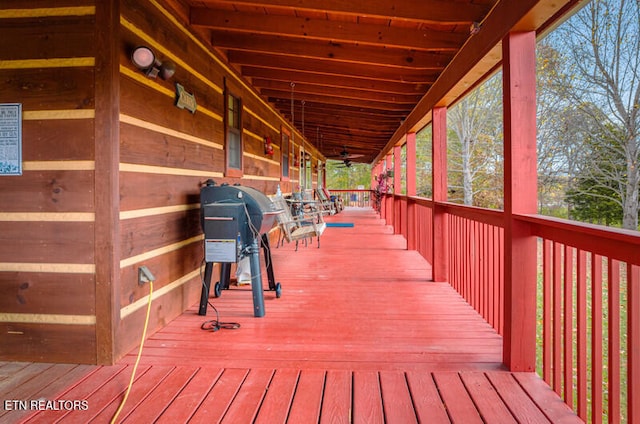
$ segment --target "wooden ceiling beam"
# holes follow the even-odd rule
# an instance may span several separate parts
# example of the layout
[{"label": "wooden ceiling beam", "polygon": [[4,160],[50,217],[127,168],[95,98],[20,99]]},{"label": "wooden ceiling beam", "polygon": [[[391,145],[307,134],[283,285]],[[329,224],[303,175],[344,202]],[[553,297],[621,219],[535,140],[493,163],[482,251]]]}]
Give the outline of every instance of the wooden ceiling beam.
[{"label": "wooden ceiling beam", "polygon": [[[349,117],[344,117],[327,123],[326,116],[318,115],[311,115],[305,114],[305,128],[307,132],[311,131],[313,134],[317,131],[324,132],[351,132],[358,133],[365,132],[373,136],[384,133],[390,136],[397,127],[400,122],[388,122],[384,124],[379,124],[371,121],[367,122],[360,120],[356,120]],[[302,117],[296,114],[295,125],[302,127]]]},{"label": "wooden ceiling beam", "polygon": [[[329,135],[343,135],[355,137],[364,137],[368,139],[378,139],[384,144],[393,133],[375,131],[364,129],[354,128],[326,127],[323,132],[323,138]],[[306,136],[310,140],[312,140],[311,133],[307,132]]]},{"label": "wooden ceiling beam", "polygon": [[391,48],[378,48],[350,43],[341,43],[309,41],[263,35],[241,33],[237,34],[225,31],[214,31],[211,35],[212,46],[237,51],[251,52],[319,59],[326,59],[348,63],[428,70],[441,70],[449,63],[453,56],[451,52],[430,52]]},{"label": "wooden ceiling beam", "polygon": [[[304,98],[304,94],[312,94],[332,96],[333,97],[388,102],[395,103],[416,104],[422,96],[419,94],[393,94],[342,87],[338,88],[304,83],[295,83],[295,92],[299,98]],[[273,89],[286,92],[291,90],[290,83],[279,81],[274,81],[262,79],[253,79],[252,85],[260,90],[267,89]]]},{"label": "wooden ceiling beam", "polygon": [[353,16],[368,16],[392,19],[399,19],[410,21],[436,23],[462,24],[480,21],[489,11],[493,1],[478,1],[471,4],[462,5],[458,2],[447,0],[421,0],[418,5],[414,0],[397,0],[393,2],[374,0],[352,2],[341,0],[200,0],[201,4],[215,7],[216,4],[239,4],[270,8],[278,8],[290,11],[309,11],[327,13],[338,13]]},{"label": "wooden ceiling beam", "polygon": [[294,71],[312,72],[338,76],[345,75],[355,77],[414,83],[428,83],[432,80],[433,70],[394,68],[382,66],[364,66],[356,64],[320,59],[308,59],[291,56],[275,56],[267,54],[236,51],[229,51],[227,55],[229,61],[239,66],[247,66],[262,67],[272,69],[282,69]]},{"label": "wooden ceiling beam", "polygon": [[301,17],[253,13],[233,12],[202,7],[191,9],[190,18],[191,25],[216,30],[223,30],[232,31],[236,34],[247,33],[265,35],[277,35],[310,40],[332,41],[338,43],[355,43],[363,45],[390,47],[426,51],[446,51],[453,52],[460,48],[469,34],[439,31],[428,29],[415,29],[395,26],[355,23],[338,20],[316,19],[310,19]]},{"label": "wooden ceiling beam", "polygon": [[[306,101],[320,102],[329,105],[344,105],[365,108],[371,108],[381,110],[402,111],[407,113],[410,112],[414,105],[414,103],[400,103],[377,101],[354,99],[343,97],[337,97],[328,95],[314,94],[305,94],[302,96],[298,95],[297,98],[302,98]],[[290,92],[274,89],[263,89],[260,93],[264,96],[272,98],[280,98],[285,99],[289,96],[290,98]]]},{"label": "wooden ceiling beam", "polygon": [[[348,115],[339,115],[331,113],[327,114],[323,114],[315,112],[309,112],[305,110],[305,124],[307,128],[325,128],[329,126],[365,128],[372,131],[381,132],[387,132],[391,128],[393,133],[400,125],[402,120],[397,118],[380,121],[373,118],[365,118]],[[296,124],[301,123],[301,116],[296,115]],[[283,115],[290,119],[290,113]]]},{"label": "wooden ceiling beam", "polygon": [[423,95],[431,84],[435,79],[435,72],[432,82],[428,83],[408,83],[376,80],[347,76],[348,75],[337,76],[318,73],[271,69],[248,66],[243,66],[240,71],[245,77],[249,77],[254,79],[265,79],[277,81],[314,84],[329,87],[342,87],[380,92],[394,94],[418,94]]},{"label": "wooden ceiling beam", "polygon": [[[392,118],[401,119],[407,114],[403,111],[396,111],[359,107],[344,105],[334,105],[316,101],[305,101],[305,111],[315,109],[326,113],[355,116],[364,118],[366,117],[383,120]],[[290,114],[291,101],[290,94],[286,97],[271,97],[267,100],[273,103],[277,109]],[[295,97],[294,111],[296,115],[301,112],[300,99]]]}]

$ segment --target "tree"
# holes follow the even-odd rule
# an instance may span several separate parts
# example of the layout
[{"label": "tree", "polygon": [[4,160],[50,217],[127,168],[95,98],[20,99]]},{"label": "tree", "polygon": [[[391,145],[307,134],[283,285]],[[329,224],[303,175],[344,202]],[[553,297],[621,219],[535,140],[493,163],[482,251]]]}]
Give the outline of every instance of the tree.
[{"label": "tree", "polygon": [[501,76],[498,74],[485,82],[447,112],[448,126],[451,130],[449,145],[451,179],[450,189],[454,194],[451,200],[455,200],[455,194],[461,188],[462,200],[464,204],[488,207],[502,207],[502,186],[501,182],[502,168],[502,105]]},{"label": "tree", "polygon": [[350,167],[345,167],[342,161],[328,160],[326,168],[326,180],[327,188],[332,189],[345,189],[343,190],[355,189],[360,185],[361,185],[368,189],[371,184],[371,166],[367,164],[356,163],[352,163]]},{"label": "tree", "polygon": [[432,198],[432,128],[430,124],[416,133],[416,185],[417,195],[423,197]]},{"label": "tree", "polygon": [[586,138],[584,145],[585,155],[585,160],[577,167],[578,171],[573,185],[567,192],[567,201],[572,206],[570,218],[588,222],[610,225],[620,224],[622,220],[622,213],[623,205],[616,193],[616,181],[620,180],[618,176],[625,171],[625,162],[620,150],[617,150],[617,156],[610,157],[611,150],[606,146],[618,144],[620,138],[618,134],[613,140],[607,139],[608,134],[616,134],[615,129],[610,129],[603,135],[596,133]]},{"label": "tree", "polygon": [[[638,229],[640,174],[640,42],[640,3],[636,0],[593,0],[549,37],[550,42],[562,55],[562,62],[566,68],[565,74],[572,77],[555,88],[572,101],[574,106],[581,114],[581,121],[597,127],[597,132],[602,137],[599,141],[598,166],[585,167],[580,170],[582,179],[604,187],[610,187],[610,199],[622,205],[622,226],[628,229]],[[585,194],[604,196],[607,190],[586,190]],[[622,169],[611,161],[622,160]]]}]

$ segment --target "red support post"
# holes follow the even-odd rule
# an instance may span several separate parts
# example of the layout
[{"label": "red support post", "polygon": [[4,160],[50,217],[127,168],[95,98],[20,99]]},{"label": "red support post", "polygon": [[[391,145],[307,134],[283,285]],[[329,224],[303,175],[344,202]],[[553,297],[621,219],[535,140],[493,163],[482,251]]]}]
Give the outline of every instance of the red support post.
[{"label": "red support post", "polygon": [[393,163],[394,175],[393,179],[394,183],[394,194],[398,194],[398,195],[402,194],[402,173],[401,171],[402,167],[401,146],[395,146],[393,150]]},{"label": "red support post", "polygon": [[433,108],[432,131],[432,163],[433,199],[434,203],[433,210],[433,227],[432,246],[433,258],[432,269],[434,281],[448,281],[448,227],[446,214],[442,207],[438,205],[438,202],[446,202],[448,185],[447,178],[447,124],[446,119],[447,110],[445,107]]},{"label": "red support post", "polygon": [[377,186],[377,176],[379,173],[379,163],[374,165],[371,169],[371,178],[370,189],[375,190]]},{"label": "red support post", "polygon": [[512,371],[535,372],[537,271],[537,248],[536,239],[531,233],[529,225],[514,218],[516,214],[537,214],[536,110],[536,43],[535,32],[509,33],[502,42],[503,56],[504,154],[505,260],[504,267],[505,283],[504,312],[505,316],[504,331],[503,362]]},{"label": "red support post", "polygon": [[402,146],[395,146],[393,150],[393,166],[394,172],[393,177],[394,191],[394,214],[392,223],[394,227],[394,234],[401,234],[402,225],[401,220],[401,214],[398,209],[400,202],[395,196],[396,195],[402,195],[402,156],[401,154]]},{"label": "red support post", "polygon": [[[389,206],[385,210],[385,217],[387,225],[392,225],[394,221],[394,200],[393,194],[395,191],[395,186],[392,191],[387,188],[387,193],[391,195],[391,202],[385,206]],[[385,173],[392,169],[393,163],[393,152],[391,151],[386,155],[385,160]],[[393,183],[393,179],[387,181],[388,185],[389,184]]]},{"label": "red support post", "polygon": [[416,250],[416,209],[414,201],[410,198],[417,195],[416,174],[416,133],[409,133],[406,137],[406,187],[408,200],[407,201],[407,250]]}]

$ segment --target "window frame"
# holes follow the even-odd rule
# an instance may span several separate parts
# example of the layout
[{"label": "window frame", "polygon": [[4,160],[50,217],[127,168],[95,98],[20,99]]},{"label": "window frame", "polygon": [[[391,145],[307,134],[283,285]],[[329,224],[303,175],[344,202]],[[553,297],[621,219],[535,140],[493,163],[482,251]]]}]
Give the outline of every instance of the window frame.
[{"label": "window frame", "polygon": [[[292,165],[291,143],[291,132],[283,126],[281,128],[281,153],[280,157],[281,171],[281,181],[290,181]],[[285,158],[287,159],[285,164]]]},{"label": "window frame", "polygon": [[[228,177],[243,177],[243,171],[244,162],[243,158],[244,146],[243,135],[243,121],[242,117],[243,113],[243,106],[242,99],[229,90],[225,90],[225,169],[225,175]],[[239,166],[235,167],[231,165],[231,150],[230,148],[231,134],[237,135],[239,143],[238,147],[239,153]],[[237,109],[234,114],[234,121],[237,121],[237,126],[232,126],[230,122],[230,113],[234,111],[230,107],[230,100],[233,99],[234,105],[237,105]]]}]

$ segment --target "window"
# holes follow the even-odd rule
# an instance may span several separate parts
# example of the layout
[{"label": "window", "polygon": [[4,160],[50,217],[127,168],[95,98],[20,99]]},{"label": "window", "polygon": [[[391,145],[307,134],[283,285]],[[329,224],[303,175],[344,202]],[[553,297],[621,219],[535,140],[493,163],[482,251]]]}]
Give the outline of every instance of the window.
[{"label": "window", "polygon": [[241,111],[241,103],[240,99],[231,94],[227,94],[227,115],[227,141],[226,145],[227,155],[227,171],[232,170],[240,171],[241,175],[242,165],[242,134]]},{"label": "window", "polygon": [[285,131],[283,127],[281,134],[281,155],[282,153],[281,166],[282,180],[289,180],[290,158],[290,137],[288,132]]}]

